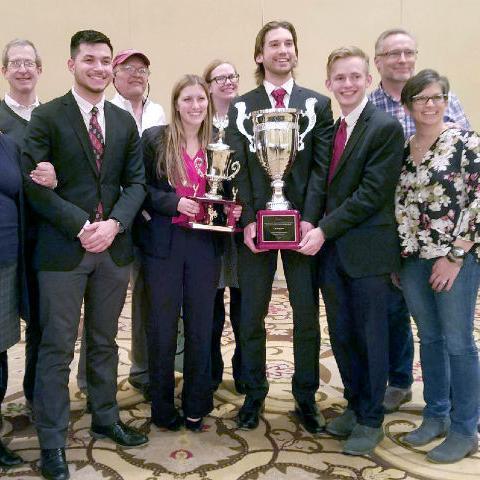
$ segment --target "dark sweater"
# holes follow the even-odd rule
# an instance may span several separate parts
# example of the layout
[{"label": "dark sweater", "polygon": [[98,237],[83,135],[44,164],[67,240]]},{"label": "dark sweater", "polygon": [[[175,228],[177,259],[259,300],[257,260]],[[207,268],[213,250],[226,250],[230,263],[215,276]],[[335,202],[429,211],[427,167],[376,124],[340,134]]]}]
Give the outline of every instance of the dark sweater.
[{"label": "dark sweater", "polygon": [[6,104],[5,100],[0,101],[0,102],[0,131],[7,135],[21,147],[23,143],[26,128],[29,122],[18,115]]}]

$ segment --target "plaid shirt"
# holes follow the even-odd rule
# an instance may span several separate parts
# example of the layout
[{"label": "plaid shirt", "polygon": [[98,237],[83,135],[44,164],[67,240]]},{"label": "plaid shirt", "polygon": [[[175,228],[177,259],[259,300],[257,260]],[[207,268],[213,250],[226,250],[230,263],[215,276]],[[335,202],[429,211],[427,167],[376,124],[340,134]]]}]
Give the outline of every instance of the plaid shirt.
[{"label": "plaid shirt", "polygon": [[[410,115],[405,112],[401,103],[395,100],[386,92],[385,92],[380,84],[377,89],[370,93],[369,100],[378,108],[385,111],[398,119],[403,128],[406,139],[410,138],[415,132],[415,125]],[[450,92],[448,106],[445,112],[444,119],[445,122],[455,123],[460,128],[466,130],[471,130],[470,124],[465,114],[458,98],[454,93]]]}]

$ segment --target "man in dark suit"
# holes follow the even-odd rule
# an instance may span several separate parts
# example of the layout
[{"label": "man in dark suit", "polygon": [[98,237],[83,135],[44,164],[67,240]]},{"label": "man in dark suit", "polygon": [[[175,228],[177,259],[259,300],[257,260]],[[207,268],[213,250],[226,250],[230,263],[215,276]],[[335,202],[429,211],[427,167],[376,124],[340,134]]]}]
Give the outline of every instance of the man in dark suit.
[{"label": "man in dark suit", "polygon": [[330,162],[321,207],[324,214],[313,234],[320,242],[320,287],[325,304],[332,347],[344,386],[344,396],[349,404],[344,413],[326,425],[326,430],[333,435],[348,438],[343,448],[344,453],[359,455],[371,453],[383,437],[383,400],[388,374],[388,325],[387,306],[391,272],[396,271],[400,258],[394,213],[394,192],[401,168],[403,148],[403,132],[399,122],[370,103],[365,96],[371,81],[366,53],[355,47],[337,49],[330,54],[327,65],[327,87],[338,101],[342,114],[335,126]]},{"label": "man in dark suit", "polygon": [[[119,317],[124,301],[129,278],[129,264],[132,260],[132,242],[128,229],[145,196],[145,181],[138,133],[134,120],[128,113],[105,101],[104,92],[112,77],[112,49],[109,39],[98,31],[81,31],[72,36],[68,66],[74,78],[74,87],[66,95],[38,107],[33,114],[27,130],[22,158],[27,198],[38,215],[38,237],[34,254],[34,266],[38,271],[42,338],[39,351],[34,403],[36,423],[41,448],[42,474],[47,478],[64,479],[69,477],[64,451],[69,418],[69,396],[68,387],[69,365],[73,357],[81,306],[83,300],[87,347],[87,375],[92,417],[91,433],[95,438],[108,437],[120,445],[131,446],[146,443],[147,437],[120,423],[116,394],[118,354],[115,339]],[[54,191],[32,182],[28,174],[37,163],[49,158],[57,171],[58,185]]]},{"label": "man in dark suit", "polygon": [[[266,336],[264,320],[268,310],[277,263],[278,250],[260,251],[255,247],[256,227],[256,212],[265,208],[272,195],[271,181],[257,159],[253,145],[251,119],[245,118],[253,111],[271,108],[296,108],[307,112],[300,122],[300,131],[303,135],[304,149],[300,147],[290,172],[285,177],[285,193],[287,198],[301,214],[301,229],[302,243],[307,249],[310,244],[310,232],[320,219],[321,170],[326,164],[333,122],[329,98],[294,84],[293,73],[298,54],[296,32],[289,22],[272,21],[266,24],[257,35],[254,54],[258,87],[237,99],[230,108],[226,141],[236,153],[241,167],[236,179],[239,199],[243,206],[241,223],[244,228],[244,244],[239,247],[239,281],[242,294],[240,332],[242,355],[242,375],[245,379],[246,397],[238,417],[239,428],[252,429],[258,425],[260,411],[268,391],[266,372]],[[294,334],[293,338],[295,368],[292,389],[296,402],[296,413],[303,426],[311,433],[318,433],[324,427],[324,420],[315,403],[315,394],[319,386],[319,296],[316,281],[316,266],[314,257],[291,250],[282,250],[281,254],[293,312]]]}]

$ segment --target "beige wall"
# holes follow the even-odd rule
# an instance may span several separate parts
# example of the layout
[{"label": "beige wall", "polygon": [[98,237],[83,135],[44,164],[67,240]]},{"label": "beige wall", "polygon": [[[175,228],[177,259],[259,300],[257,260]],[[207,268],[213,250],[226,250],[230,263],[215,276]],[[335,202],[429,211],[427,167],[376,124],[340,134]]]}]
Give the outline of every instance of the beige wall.
[{"label": "beige wall", "polygon": [[[295,24],[299,39],[299,63],[297,77],[299,83],[324,92],[324,66],[327,55],[332,49],[345,44],[356,44],[372,55],[375,39],[382,30],[395,26],[403,26],[415,33],[419,44],[418,68],[433,67],[449,77],[454,90],[458,94],[475,129],[480,131],[480,27],[480,0],[366,0],[361,1],[317,0],[119,0],[18,0],[11,2],[1,0],[2,27],[0,31],[0,46],[15,37],[26,37],[35,42],[43,57],[44,69],[38,88],[40,98],[44,101],[64,93],[71,85],[71,79],[66,67],[70,35],[79,29],[94,28],[109,35],[116,50],[133,47],[144,51],[152,60],[151,96],[168,110],[169,94],[172,84],[184,72],[202,72],[205,65],[213,58],[224,57],[235,63],[241,75],[241,93],[253,87],[253,45],[255,36],[262,23],[274,19],[284,18]],[[4,93],[7,84],[2,80],[0,90]]]}]

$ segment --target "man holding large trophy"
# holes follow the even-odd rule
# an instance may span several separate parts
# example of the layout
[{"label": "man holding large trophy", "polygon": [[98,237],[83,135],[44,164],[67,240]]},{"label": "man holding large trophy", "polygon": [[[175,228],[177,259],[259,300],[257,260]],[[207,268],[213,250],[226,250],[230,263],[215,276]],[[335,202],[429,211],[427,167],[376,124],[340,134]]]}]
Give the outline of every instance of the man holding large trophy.
[{"label": "man holding large trophy", "polygon": [[238,416],[238,427],[244,429],[257,428],[260,413],[268,390],[266,371],[266,335],[264,320],[268,310],[279,249],[281,253],[293,313],[294,331],[293,335],[295,368],[292,389],[296,404],[295,411],[302,425],[311,433],[318,433],[324,426],[325,422],[315,403],[315,394],[319,386],[319,297],[316,279],[316,261],[314,255],[318,250],[316,239],[310,233],[319,222],[321,197],[324,193],[325,173],[333,123],[330,100],[324,96],[295,84],[293,75],[298,53],[296,31],[291,23],[283,21],[272,21],[263,26],[256,38],[254,57],[257,67],[256,75],[258,87],[237,99],[230,108],[226,142],[235,153],[235,159],[240,162],[240,168],[234,182],[238,190],[238,199],[242,205],[241,225],[244,229],[244,244],[239,247],[239,279],[242,296],[240,332],[242,351],[242,373],[245,382],[246,398]]}]

